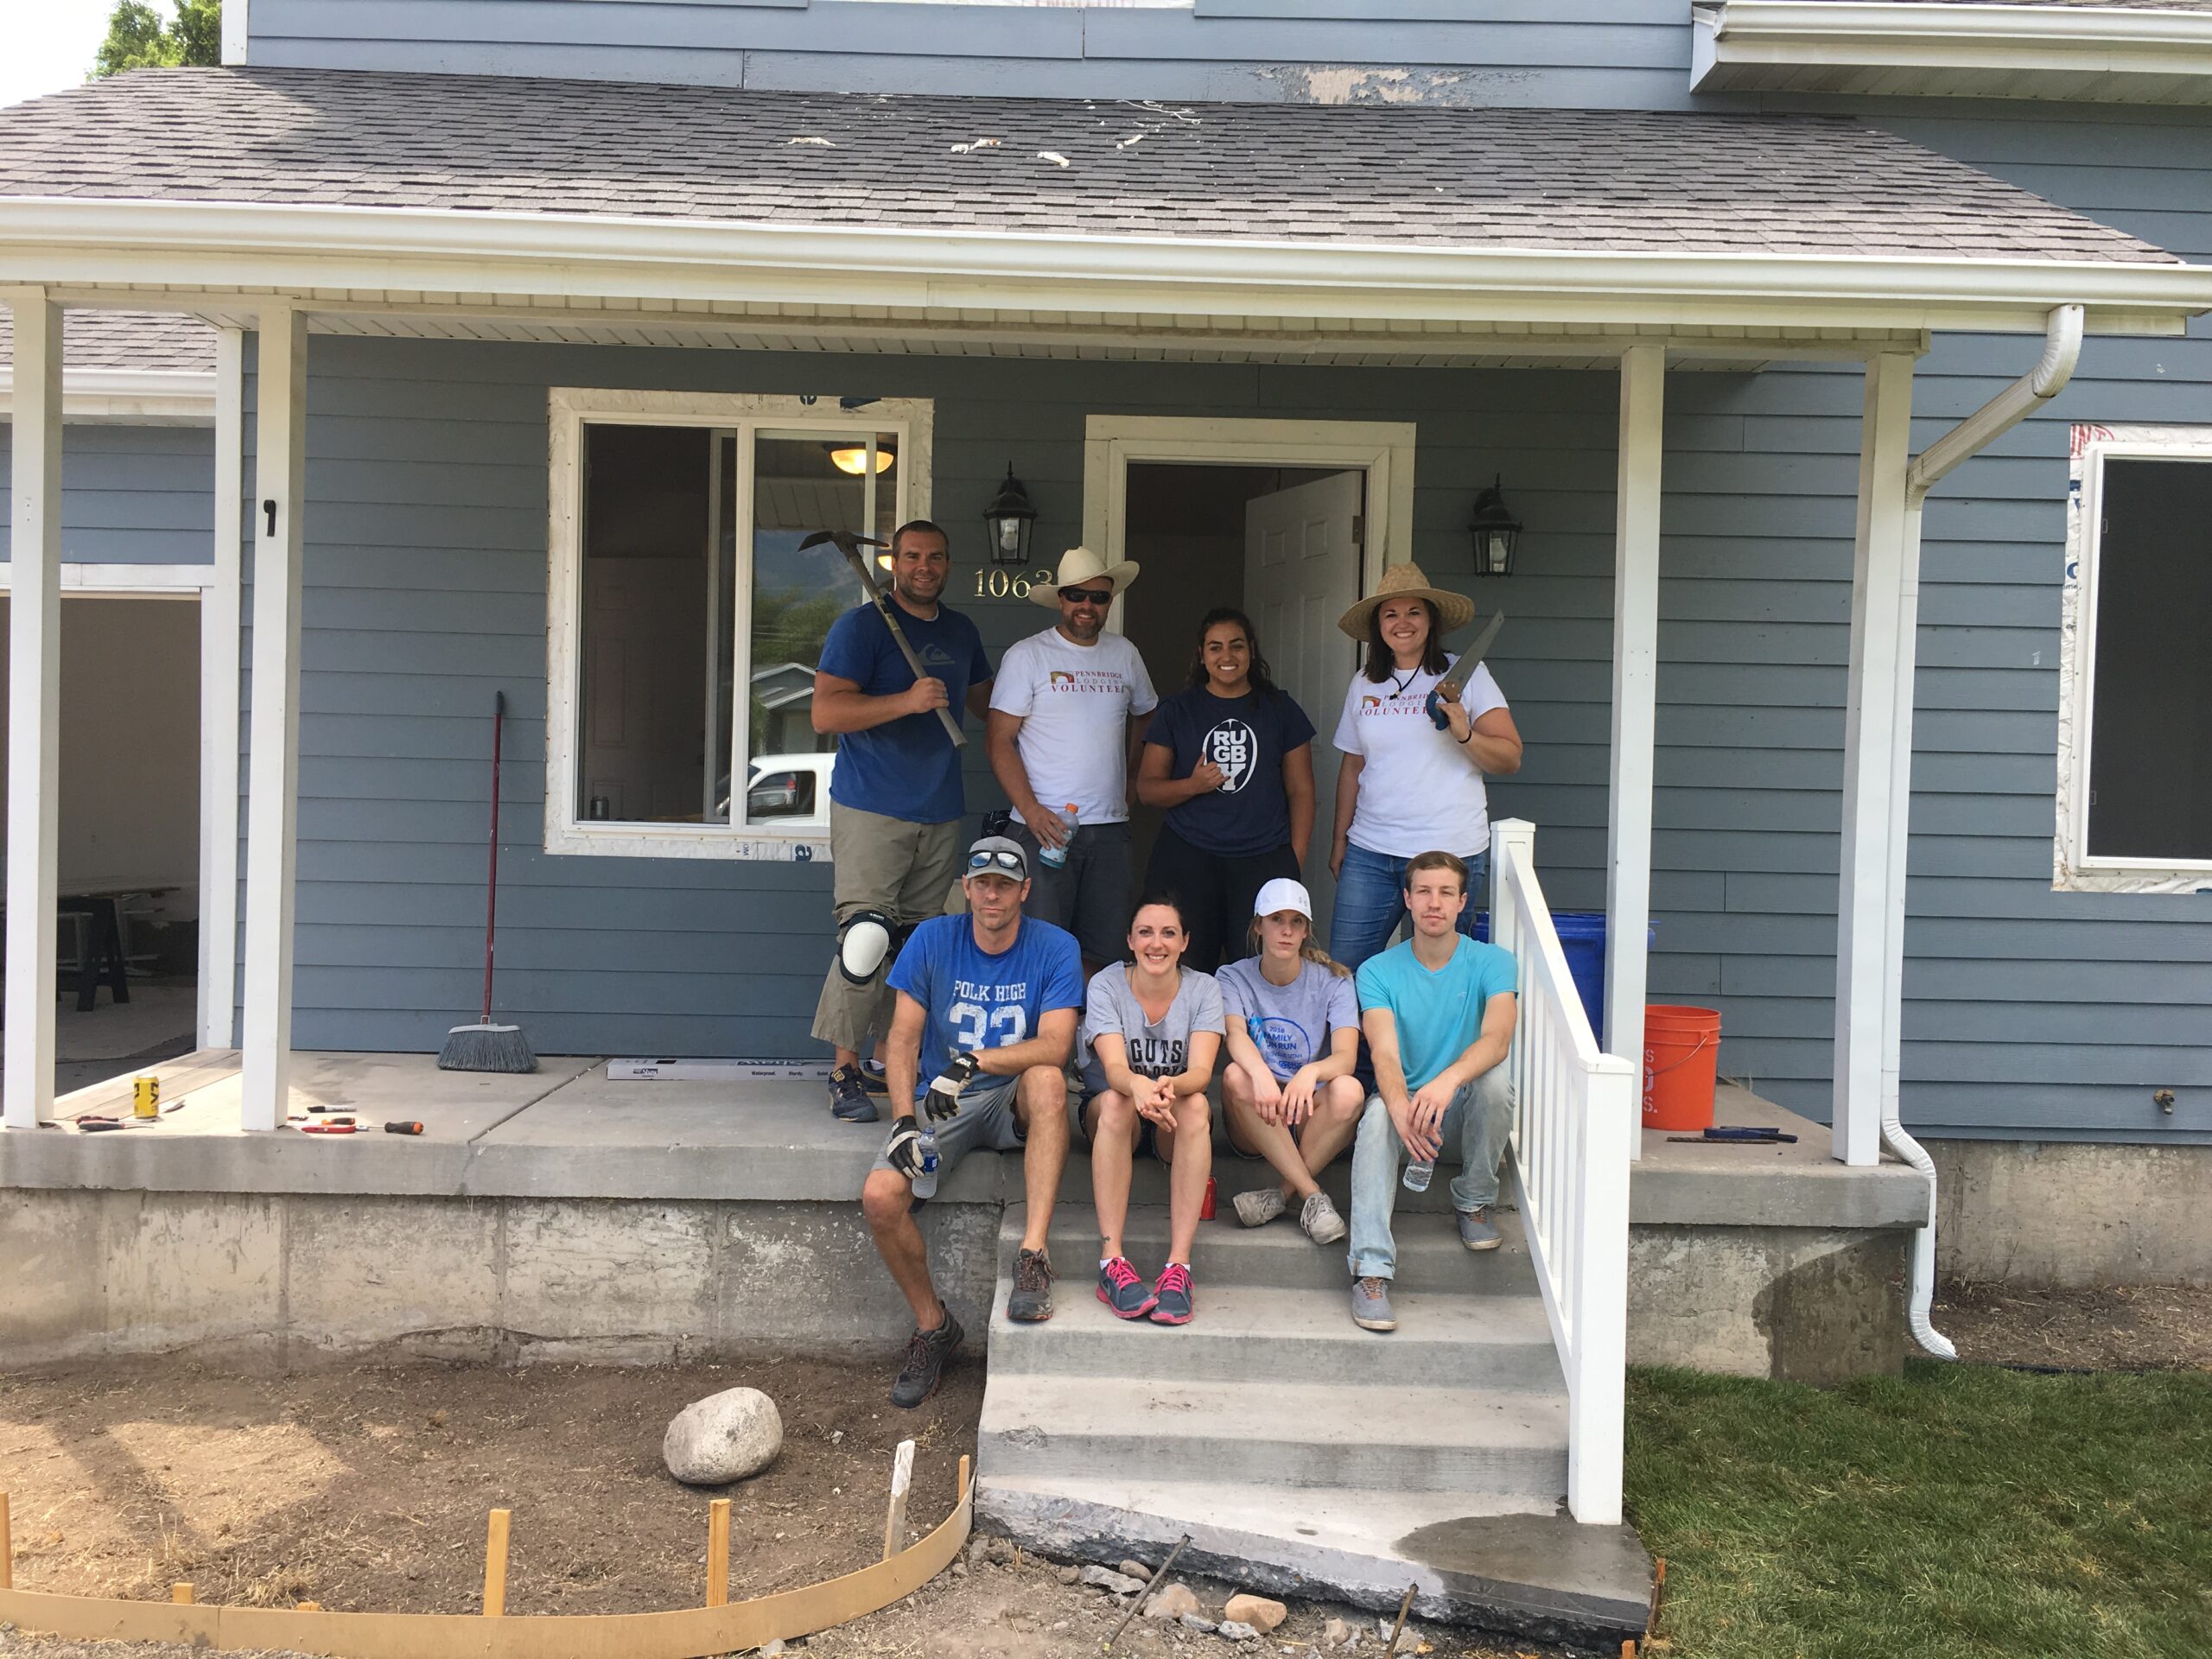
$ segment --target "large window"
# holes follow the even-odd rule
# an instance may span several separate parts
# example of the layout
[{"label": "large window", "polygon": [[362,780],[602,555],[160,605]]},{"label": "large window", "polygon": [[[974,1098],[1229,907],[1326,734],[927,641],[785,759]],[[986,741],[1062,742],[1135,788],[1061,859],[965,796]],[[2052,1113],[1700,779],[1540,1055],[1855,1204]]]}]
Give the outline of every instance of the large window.
[{"label": "large window", "polygon": [[2160,891],[2212,884],[2212,431],[2085,428],[2078,442],[2079,504],[2070,537],[2063,671],[2066,681],[2058,868],[2061,885]]},{"label": "large window", "polygon": [[849,563],[834,545],[800,546],[812,531],[842,529],[887,538],[898,523],[925,512],[928,405],[879,400],[852,409],[796,398],[560,391],[554,392],[546,848],[548,851],[807,859],[826,841],[830,740],[811,729],[812,680],[830,623],[864,596]]}]

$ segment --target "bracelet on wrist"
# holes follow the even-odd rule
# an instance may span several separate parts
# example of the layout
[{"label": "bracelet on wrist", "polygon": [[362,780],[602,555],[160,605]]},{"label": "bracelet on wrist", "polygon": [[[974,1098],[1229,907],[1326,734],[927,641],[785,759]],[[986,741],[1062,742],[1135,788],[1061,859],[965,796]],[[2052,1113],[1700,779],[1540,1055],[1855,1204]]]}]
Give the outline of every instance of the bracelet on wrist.
[{"label": "bracelet on wrist", "polygon": [[1455,741],[1463,747],[1469,743],[1475,734],[1474,728],[1471,723],[1466,735]]}]

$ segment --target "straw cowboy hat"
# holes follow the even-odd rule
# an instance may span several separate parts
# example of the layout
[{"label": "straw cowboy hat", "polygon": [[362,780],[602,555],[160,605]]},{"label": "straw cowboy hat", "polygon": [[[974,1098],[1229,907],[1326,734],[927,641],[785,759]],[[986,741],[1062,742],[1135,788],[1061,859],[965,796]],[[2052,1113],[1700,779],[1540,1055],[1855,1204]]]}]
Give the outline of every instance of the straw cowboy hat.
[{"label": "straw cowboy hat", "polygon": [[1080,544],[1065,551],[1052,583],[1033,585],[1028,592],[1033,601],[1049,609],[1058,610],[1058,589],[1092,582],[1103,575],[1111,580],[1113,592],[1117,595],[1130,585],[1140,572],[1139,563],[1126,560],[1108,568],[1100,555]]},{"label": "straw cowboy hat", "polygon": [[1356,640],[1366,639],[1370,616],[1384,601],[1406,598],[1426,599],[1436,610],[1440,634],[1460,628],[1473,620],[1476,607],[1471,598],[1432,587],[1418,565],[1409,562],[1387,567],[1375,592],[1351,606],[1338,620],[1338,629]]}]

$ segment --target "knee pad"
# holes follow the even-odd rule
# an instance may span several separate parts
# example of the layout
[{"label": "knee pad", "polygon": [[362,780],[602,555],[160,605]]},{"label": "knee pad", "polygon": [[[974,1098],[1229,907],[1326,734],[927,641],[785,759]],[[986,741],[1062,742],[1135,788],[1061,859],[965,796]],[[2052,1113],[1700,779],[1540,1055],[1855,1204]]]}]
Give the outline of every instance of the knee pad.
[{"label": "knee pad", "polygon": [[838,931],[837,968],[849,982],[859,987],[873,983],[893,949],[895,924],[890,916],[873,909],[857,912],[841,924]]}]

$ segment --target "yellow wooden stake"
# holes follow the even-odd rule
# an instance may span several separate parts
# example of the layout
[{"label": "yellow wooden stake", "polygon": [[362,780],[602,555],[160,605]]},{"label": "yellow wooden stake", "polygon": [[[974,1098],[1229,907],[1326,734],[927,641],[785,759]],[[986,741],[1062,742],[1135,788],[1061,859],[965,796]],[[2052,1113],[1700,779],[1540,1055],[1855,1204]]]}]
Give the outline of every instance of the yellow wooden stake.
[{"label": "yellow wooden stake", "polygon": [[505,1610],[510,1510],[497,1508],[489,1514],[482,1616],[488,1618],[503,1617]]},{"label": "yellow wooden stake", "polygon": [[910,1440],[901,1441],[896,1447],[882,1557],[887,1560],[905,1547],[906,1519],[916,1443]]},{"label": "yellow wooden stake", "polygon": [[194,1604],[194,1599],[193,1585],[188,1582],[173,1583],[171,1589],[171,1599],[174,1604],[188,1605]]},{"label": "yellow wooden stake", "polygon": [[12,1551],[8,1493],[0,1490],[0,1589],[12,1589]]},{"label": "yellow wooden stake", "polygon": [[709,1512],[709,1539],[707,1567],[706,1605],[711,1607],[727,1605],[728,1588],[730,1501],[725,1498],[711,1500]]}]

